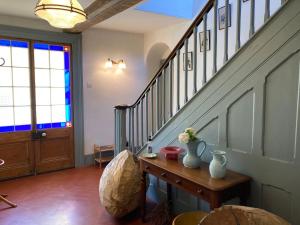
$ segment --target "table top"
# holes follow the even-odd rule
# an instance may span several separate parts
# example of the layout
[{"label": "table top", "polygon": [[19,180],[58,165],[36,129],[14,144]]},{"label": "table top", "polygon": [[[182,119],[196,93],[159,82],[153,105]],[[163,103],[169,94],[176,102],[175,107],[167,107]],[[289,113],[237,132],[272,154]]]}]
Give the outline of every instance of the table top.
[{"label": "table top", "polygon": [[237,185],[243,183],[250,181],[251,179],[250,177],[227,169],[226,176],[222,179],[215,179],[210,177],[209,170],[209,165],[203,162],[199,169],[193,169],[182,166],[184,165],[178,161],[174,160],[167,160],[160,154],[158,154],[158,157],[154,159],[151,159],[140,156],[139,159],[153,165],[170,172],[190,181],[200,185],[208,189],[215,191],[221,191],[226,189]]},{"label": "table top", "polygon": [[0,166],[4,165],[5,161],[2,159],[0,159]]}]

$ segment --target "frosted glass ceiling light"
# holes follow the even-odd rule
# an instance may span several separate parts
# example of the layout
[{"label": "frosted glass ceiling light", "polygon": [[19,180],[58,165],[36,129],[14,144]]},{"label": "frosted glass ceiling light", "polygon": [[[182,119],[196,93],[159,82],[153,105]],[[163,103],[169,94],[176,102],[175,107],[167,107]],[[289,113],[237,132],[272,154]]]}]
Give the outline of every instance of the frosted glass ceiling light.
[{"label": "frosted glass ceiling light", "polygon": [[51,26],[64,29],[68,29],[73,28],[76,24],[84,22],[86,19],[86,14],[83,9],[82,7],[77,0],[39,0],[35,8],[35,14],[39,17],[47,21],[48,21]]}]

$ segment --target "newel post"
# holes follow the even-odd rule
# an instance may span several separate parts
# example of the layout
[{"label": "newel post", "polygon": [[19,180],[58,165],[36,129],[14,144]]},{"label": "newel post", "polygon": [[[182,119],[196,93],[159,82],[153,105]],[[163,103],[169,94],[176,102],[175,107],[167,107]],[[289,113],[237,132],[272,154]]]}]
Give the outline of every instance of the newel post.
[{"label": "newel post", "polygon": [[119,105],[114,107],[115,123],[115,156],[126,148],[127,139],[126,134],[126,113],[128,106],[126,105]]}]

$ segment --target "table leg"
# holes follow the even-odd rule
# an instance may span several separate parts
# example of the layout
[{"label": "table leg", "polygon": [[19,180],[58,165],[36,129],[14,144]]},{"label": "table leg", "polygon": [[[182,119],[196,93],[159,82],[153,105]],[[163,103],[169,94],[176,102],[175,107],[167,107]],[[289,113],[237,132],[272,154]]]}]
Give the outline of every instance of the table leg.
[{"label": "table leg", "polygon": [[216,195],[213,195],[210,201],[210,209],[213,210],[216,208],[218,208],[222,206],[222,202],[221,198],[218,194],[214,194]]},{"label": "table leg", "polygon": [[242,190],[241,190],[239,198],[240,198],[240,204],[245,206],[246,205],[247,205],[248,198],[250,194],[250,182],[247,183],[242,186]]},{"label": "table leg", "polygon": [[172,204],[173,206],[172,197],[172,185],[168,183],[167,184],[167,199],[169,210],[170,215],[172,211]]},{"label": "table leg", "polygon": [[142,173],[141,184],[141,217],[143,222],[145,222],[146,210],[146,193],[147,189],[146,184],[147,186],[146,181],[146,172],[143,171]]}]

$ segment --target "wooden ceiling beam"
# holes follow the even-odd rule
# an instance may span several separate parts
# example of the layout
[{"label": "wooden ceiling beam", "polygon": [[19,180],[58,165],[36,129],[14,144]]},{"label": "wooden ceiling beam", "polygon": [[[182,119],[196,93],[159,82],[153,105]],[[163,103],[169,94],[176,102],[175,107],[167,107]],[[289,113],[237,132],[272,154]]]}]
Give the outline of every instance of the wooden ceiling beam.
[{"label": "wooden ceiling beam", "polygon": [[110,0],[96,0],[93,2],[86,8],[85,8],[84,12],[85,11],[87,15],[89,15],[94,12],[100,8],[104,5],[112,1]]},{"label": "wooden ceiling beam", "polygon": [[85,30],[111,17],[133,6],[142,1],[143,0],[97,0],[94,2],[85,9],[85,11],[88,15],[88,19],[84,22],[77,25],[74,28],[66,30],[66,32],[77,33],[83,32]]}]

